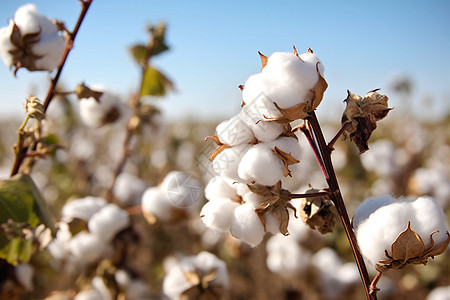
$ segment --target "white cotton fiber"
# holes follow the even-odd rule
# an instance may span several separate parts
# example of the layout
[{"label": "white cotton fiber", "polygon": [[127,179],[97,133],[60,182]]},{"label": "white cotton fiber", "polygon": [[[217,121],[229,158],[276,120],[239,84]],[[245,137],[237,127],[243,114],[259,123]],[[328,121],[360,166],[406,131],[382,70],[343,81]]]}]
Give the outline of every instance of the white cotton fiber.
[{"label": "white cotton fiber", "polygon": [[235,186],[238,186],[233,184],[233,182],[231,182],[225,178],[218,176],[214,176],[209,182],[205,188],[205,196],[209,201],[219,198],[237,199],[238,195]]},{"label": "white cotton fiber", "polygon": [[121,173],[117,178],[116,183],[113,190],[114,195],[117,199],[119,203],[125,206],[129,206],[138,205],[141,199],[141,198],[147,187],[147,183],[141,179],[133,175],[126,173]]},{"label": "white cotton fiber", "polygon": [[77,260],[79,262],[83,264],[89,264],[94,262],[101,258],[109,249],[111,247],[110,244],[101,239],[97,236],[86,231],[82,231],[73,237],[70,241],[68,247],[70,251]]},{"label": "white cotton fiber", "polygon": [[106,241],[110,241],[116,234],[128,226],[129,226],[130,222],[129,218],[126,212],[114,204],[107,204],[98,212],[92,215],[88,223],[88,228],[91,233]]},{"label": "white cotton fiber", "polygon": [[[434,230],[440,231],[432,236],[436,246],[447,239],[447,233],[448,229],[445,216],[442,210],[432,198],[428,197],[421,197],[413,201],[403,199],[390,203],[389,198],[383,197],[369,199],[371,203],[367,204],[362,204],[363,209],[357,209],[355,217],[356,221],[354,225],[359,246],[364,256],[374,265],[383,259],[387,259],[385,253],[385,249],[390,255],[392,252],[391,248],[398,235],[406,229],[409,221],[412,230],[416,232],[422,239],[426,247],[431,243],[430,235]],[[373,212],[371,214],[368,208],[372,208]],[[365,219],[361,216],[369,216]]]},{"label": "white cotton fiber", "polygon": [[300,160],[301,156],[301,148],[299,143],[297,139],[292,137],[280,137],[270,142],[265,143],[265,145],[271,149],[275,149],[273,148],[276,147],[282,151],[286,153],[291,155],[298,160]]},{"label": "white cotton fiber", "polygon": [[232,220],[234,216],[234,211],[239,205],[238,203],[234,202],[229,199],[223,198],[218,198],[211,201],[207,202],[203,207],[200,213],[202,220],[207,227],[216,231],[223,232],[227,232],[230,228]]},{"label": "white cotton fiber", "polygon": [[245,203],[235,208],[234,216],[231,227],[231,234],[235,237],[253,247],[254,247],[260,244],[265,234],[264,227],[261,221],[258,216],[255,212],[254,206],[250,203]]},{"label": "white cotton fiber", "polygon": [[249,148],[251,148],[251,145],[245,144],[229,148],[224,150],[216,156],[213,162],[212,161],[214,171],[220,176],[226,177],[238,181],[242,181],[238,174],[238,168],[242,158]]},{"label": "white cotton fiber", "polygon": [[250,128],[239,115],[237,115],[219,124],[216,129],[216,134],[219,139],[222,143],[230,146],[234,146],[251,142],[254,138],[252,131]]},{"label": "white cotton fiber", "polygon": [[156,187],[149,187],[144,193],[142,197],[142,209],[144,212],[148,212],[155,216],[158,219],[162,221],[170,221],[172,217],[172,211],[173,207],[169,200],[167,196],[160,188]]},{"label": "white cotton fiber", "polygon": [[102,198],[89,196],[83,198],[77,199],[69,202],[65,204],[62,210],[62,217],[66,222],[70,222],[74,218],[78,218],[83,220],[88,221],[91,216],[96,212],[100,210],[102,207],[106,205],[106,201]]},{"label": "white cotton fiber", "polygon": [[263,144],[259,144],[252,146],[242,158],[240,165],[239,163],[238,173],[241,178],[248,181],[270,186],[275,185],[284,175],[284,166],[282,162],[273,152],[270,148]]},{"label": "white cotton fiber", "polygon": [[84,124],[92,128],[96,128],[102,126],[105,122],[107,114],[111,112],[113,109],[117,109],[120,115],[122,109],[124,109],[124,105],[122,105],[120,98],[112,92],[104,90],[103,88],[95,90],[103,92],[98,101],[92,97],[86,98],[81,99],[79,103],[80,107],[80,117]]}]

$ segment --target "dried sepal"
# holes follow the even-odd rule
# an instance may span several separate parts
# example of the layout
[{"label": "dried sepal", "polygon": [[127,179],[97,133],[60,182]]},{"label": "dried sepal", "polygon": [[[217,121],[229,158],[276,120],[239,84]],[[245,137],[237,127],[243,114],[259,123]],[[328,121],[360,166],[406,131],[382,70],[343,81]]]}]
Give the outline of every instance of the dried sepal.
[{"label": "dried sepal", "polygon": [[[328,196],[320,196],[314,197],[302,198],[299,211],[300,217],[304,223],[313,229],[318,230],[322,234],[328,233],[333,231],[336,225],[336,222],[338,218],[338,213],[336,208],[331,200]],[[321,190],[315,189],[311,187],[305,193],[307,194],[321,192],[325,192],[328,190]]]},{"label": "dried sepal", "polygon": [[283,161],[284,167],[284,175],[285,177],[289,176],[292,177],[291,173],[288,167],[290,165],[298,163],[300,162],[289,153],[287,153],[275,146],[273,150],[272,150],[275,155],[280,159]]},{"label": "dried sepal", "polygon": [[76,93],[78,99],[87,99],[92,97],[94,99],[99,103],[100,103],[100,99],[103,94],[103,92],[93,90],[88,87],[83,83],[76,85],[75,90],[75,95]]},{"label": "dried sepal", "polygon": [[205,141],[209,140],[213,140],[219,147],[214,150],[209,157],[209,161],[211,161],[212,162],[216,157],[218,155],[223,151],[226,149],[231,148],[229,145],[224,144],[219,140],[218,136],[209,136],[205,138]]},{"label": "dried sepal", "polygon": [[344,137],[348,134],[350,135],[350,139],[356,144],[361,154],[369,149],[367,143],[372,133],[377,127],[376,122],[384,118],[392,108],[388,108],[388,97],[377,92],[378,88],[367,93],[363,98],[358,95],[352,93],[348,90],[347,98],[344,101],[347,105],[342,117],[342,124],[346,123],[350,123],[345,132]]},{"label": "dried sepal", "polygon": [[262,52],[258,51],[259,56],[260,56],[262,66],[261,68],[261,72],[267,64],[269,58],[261,53]]},{"label": "dried sepal", "polygon": [[387,259],[381,260],[379,262],[375,267],[380,272],[384,272],[393,269],[401,269],[410,264],[421,264],[426,265],[429,257],[434,258],[434,256],[441,254],[446,250],[450,242],[450,235],[447,231],[447,240],[435,246],[433,235],[439,231],[435,231],[430,234],[430,244],[426,248],[422,239],[411,227],[410,222],[408,222],[407,228],[398,236],[391,246],[391,253],[390,255],[386,249],[385,252]]},{"label": "dried sepal", "polygon": [[206,273],[205,274],[201,271],[197,269],[193,271],[183,272],[183,275],[193,286],[182,292],[180,296],[184,299],[193,300],[203,299],[205,300],[214,299],[221,299],[225,296],[225,291],[223,287],[219,285],[215,285],[211,283],[217,278],[217,269],[213,268]]},{"label": "dried sepal", "polygon": [[[308,112],[316,109],[321,102],[323,98],[325,92],[328,86],[328,84],[325,79],[322,75],[319,70],[319,66],[320,62],[317,62],[316,66],[316,70],[318,75],[318,80],[315,86],[311,91],[313,95],[310,106],[308,109]],[[312,54],[312,49],[311,52]]]},{"label": "dried sepal", "polygon": [[258,184],[249,184],[248,186],[251,192],[255,193],[263,198],[259,208],[255,209],[255,211],[260,219],[265,229],[266,229],[266,225],[264,217],[264,213],[270,213],[277,219],[279,226],[280,231],[284,236],[289,235],[288,229],[287,229],[289,221],[289,215],[288,208],[292,209],[295,215],[296,210],[290,202],[291,199],[289,191],[285,190],[281,188],[281,180],[276,185],[272,186],[266,186]]},{"label": "dried sepal", "polygon": [[304,62],[299,55],[295,46],[293,46],[294,51],[294,55],[298,56],[296,57],[298,58],[303,62]]}]

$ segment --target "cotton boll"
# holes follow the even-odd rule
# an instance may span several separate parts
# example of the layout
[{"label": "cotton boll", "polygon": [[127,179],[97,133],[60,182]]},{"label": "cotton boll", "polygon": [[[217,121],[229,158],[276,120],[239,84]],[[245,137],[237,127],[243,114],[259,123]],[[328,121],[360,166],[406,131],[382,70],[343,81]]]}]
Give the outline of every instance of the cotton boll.
[{"label": "cotton boll", "polygon": [[66,222],[70,222],[74,218],[78,218],[83,220],[88,221],[91,216],[96,212],[100,210],[102,207],[106,205],[106,201],[102,198],[87,196],[89,197],[80,198],[69,202],[65,204],[62,210],[62,217]]},{"label": "cotton boll", "polygon": [[239,205],[238,203],[234,202],[229,199],[222,199],[218,198],[208,202],[204,205],[200,213],[201,218],[204,223],[208,228],[221,232],[226,232],[230,229],[234,211]]},{"label": "cotton boll", "polygon": [[98,212],[92,215],[88,223],[88,227],[90,232],[95,235],[100,239],[107,241],[111,240],[118,232],[129,226],[130,222],[129,218],[126,212],[114,204],[107,204]]},{"label": "cotton boll", "polygon": [[301,151],[302,151],[299,143],[297,139],[292,137],[280,137],[270,142],[264,144],[271,149],[275,149],[273,148],[276,147],[282,151],[291,155],[298,160],[300,160],[301,155]]},{"label": "cotton boll", "polygon": [[255,212],[254,206],[250,203],[245,203],[235,208],[234,216],[231,227],[231,234],[236,238],[254,247],[260,244],[265,234],[264,227],[261,221],[258,216]]},{"label": "cotton boll", "polygon": [[144,193],[142,197],[142,211],[150,213],[163,222],[172,220],[172,213],[173,207],[170,202],[167,196],[160,188],[156,187],[149,187]]},{"label": "cotton boll", "polygon": [[[191,265],[189,260],[185,261],[183,265],[177,264],[171,267],[164,279],[162,288],[163,292],[169,299],[174,300],[179,300],[182,293],[194,285],[185,278],[184,272],[191,271],[195,268]],[[189,264],[187,267],[184,265]]]},{"label": "cotton boll", "polygon": [[365,220],[374,212],[379,208],[388,205],[397,201],[398,200],[391,195],[387,194],[388,195],[384,195],[376,197],[372,197],[367,199],[362,203],[358,207],[352,220],[353,227],[356,228],[360,225],[361,222]]},{"label": "cotton boll", "polygon": [[27,4],[18,8],[14,16],[14,21],[20,30],[22,35],[28,35],[26,34],[36,33],[40,31],[40,24],[38,16],[38,9],[36,5],[32,4]]},{"label": "cotton boll", "polygon": [[[101,89],[96,90],[103,92],[98,101],[92,97],[80,99],[79,106],[80,104],[80,117],[84,124],[89,127],[94,128],[100,127],[106,123],[113,121],[120,117],[125,108],[120,99],[117,95],[108,91]],[[109,115],[114,115],[109,121]]]},{"label": "cotton boll", "polygon": [[220,176],[229,178],[238,181],[242,181],[238,174],[238,168],[242,158],[247,151],[251,148],[251,145],[245,144],[229,148],[224,150],[216,156],[212,163],[214,171]]},{"label": "cotton boll", "polygon": [[64,52],[66,44],[64,37],[57,34],[52,35],[42,35],[40,40],[37,44],[33,46],[33,52],[37,55],[43,57],[36,60],[35,63],[36,68],[46,70],[52,70],[58,67],[62,56]]},{"label": "cotton boll", "polygon": [[87,232],[83,231],[74,236],[69,242],[68,247],[70,251],[77,260],[79,262],[83,264],[89,264],[94,262],[98,260],[110,250],[110,245],[102,239],[95,235]]},{"label": "cotton boll", "polygon": [[235,146],[251,142],[254,138],[253,134],[251,130],[247,124],[237,115],[228,120],[221,123],[217,126],[216,131],[217,136],[222,143],[231,146]]},{"label": "cotton boll", "polygon": [[255,137],[256,137],[258,141],[263,142],[269,142],[275,139],[281,135],[284,131],[285,129],[284,125],[276,122],[271,122],[262,120],[253,124],[252,123],[251,128]]},{"label": "cotton boll", "polygon": [[429,293],[426,299],[427,300],[447,300],[449,299],[450,291],[450,285],[448,286],[443,286],[435,288]]},{"label": "cotton boll", "polygon": [[284,166],[282,162],[273,152],[270,148],[263,144],[258,144],[251,147],[243,157],[239,165],[238,172],[239,177],[245,180],[269,186],[275,185],[284,175]]},{"label": "cotton boll", "polygon": [[263,216],[263,217],[265,221],[265,226],[266,232],[269,232],[274,235],[280,233],[279,224],[279,222],[277,218],[271,213],[265,213]]},{"label": "cotton boll", "polygon": [[[302,54],[301,53],[300,57],[304,62],[312,66],[318,66],[319,71],[322,76],[324,75],[324,73],[325,69],[323,64],[321,61],[314,53],[310,52],[307,52]],[[312,77],[312,73],[310,69],[311,75]]]},{"label": "cotton boll", "polygon": [[205,274],[212,270],[216,270],[217,274],[215,279],[210,283],[213,285],[219,285],[227,289],[229,285],[229,279],[225,263],[214,255],[206,251],[202,251],[194,257],[194,265]]},{"label": "cotton boll", "polygon": [[302,249],[296,240],[289,236],[284,236],[281,234],[276,234],[267,241],[266,248],[268,253],[266,261],[268,267],[270,271],[277,273],[285,277],[293,277],[304,271],[309,264],[311,254],[309,251]]},{"label": "cotton boll", "polygon": [[379,140],[371,144],[371,150],[361,155],[361,161],[365,169],[374,172],[379,175],[389,177],[394,175],[397,171],[398,166],[395,159],[395,153],[396,149],[392,142],[388,140]]},{"label": "cotton boll", "polygon": [[119,203],[126,206],[138,205],[143,194],[147,188],[147,184],[139,178],[133,175],[126,173],[121,173],[117,178],[116,183],[114,187],[113,192]]},{"label": "cotton boll", "polygon": [[208,200],[212,200],[218,198],[238,199],[238,195],[235,188],[234,187],[233,183],[231,181],[231,186],[228,179],[218,176],[216,176],[211,179],[205,188],[205,196]]},{"label": "cotton boll", "polygon": [[16,266],[15,270],[15,274],[17,279],[22,286],[29,292],[33,290],[34,289],[33,278],[34,274],[34,270],[33,266],[27,263],[21,263]]}]

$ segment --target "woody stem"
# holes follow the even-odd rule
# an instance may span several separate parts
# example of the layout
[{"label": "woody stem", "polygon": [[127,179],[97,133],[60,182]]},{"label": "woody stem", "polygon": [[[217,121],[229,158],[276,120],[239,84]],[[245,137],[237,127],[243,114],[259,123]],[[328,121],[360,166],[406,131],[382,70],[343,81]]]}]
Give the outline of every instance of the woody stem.
[{"label": "woody stem", "polygon": [[312,193],[296,194],[290,194],[290,198],[292,199],[301,198],[308,198],[317,197],[326,196],[330,196],[330,193],[328,192],[314,192],[316,193]]},{"label": "woody stem", "polygon": [[353,252],[356,262],[364,287],[365,292],[368,300],[377,300],[376,294],[372,293],[370,289],[371,284],[365,263],[361,253],[358,248],[356,236],[352,228],[339,186],[331,159],[331,155],[333,148],[329,147],[326,142],[315,112],[311,111],[306,119],[307,123],[311,126],[323,162],[322,162],[326,171],[325,176],[330,189],[331,194],[330,197],[337,209],[342,223]]}]

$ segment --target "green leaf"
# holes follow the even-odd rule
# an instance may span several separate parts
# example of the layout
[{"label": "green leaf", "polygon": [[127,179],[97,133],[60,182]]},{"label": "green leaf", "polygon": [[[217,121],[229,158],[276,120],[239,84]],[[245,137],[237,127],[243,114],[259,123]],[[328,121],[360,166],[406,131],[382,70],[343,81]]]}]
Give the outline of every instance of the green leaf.
[{"label": "green leaf", "polygon": [[[16,176],[8,180],[0,181],[0,224],[7,223],[10,219],[17,223],[22,223],[27,224],[33,227],[43,224],[55,233],[55,228],[46,204],[38,189],[29,175],[24,174]],[[15,265],[20,261],[28,261],[31,255],[31,248],[32,240],[19,237],[8,237],[3,230],[0,234],[0,258],[6,259],[10,263]]]},{"label": "green leaf", "polygon": [[173,85],[171,81],[167,77],[157,70],[151,67],[147,67],[145,71],[143,76],[141,85],[140,96],[158,96],[160,97],[165,95],[168,90],[173,89]]},{"label": "green leaf", "polygon": [[145,64],[147,52],[147,50],[146,46],[138,44],[130,48],[130,51],[133,57],[138,64]]}]

